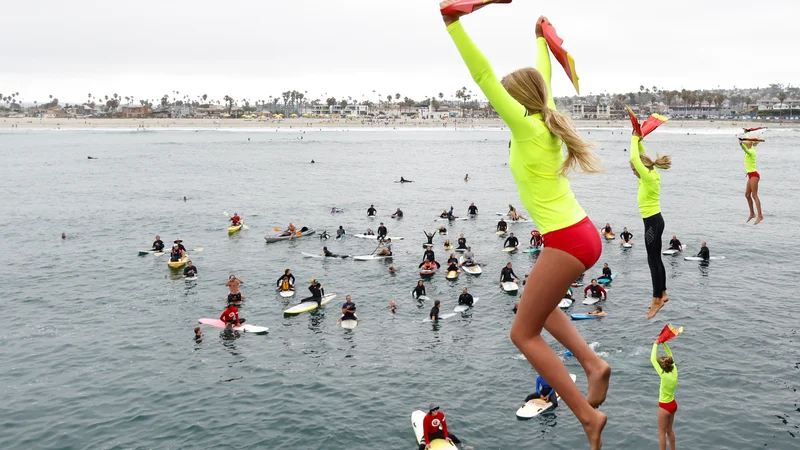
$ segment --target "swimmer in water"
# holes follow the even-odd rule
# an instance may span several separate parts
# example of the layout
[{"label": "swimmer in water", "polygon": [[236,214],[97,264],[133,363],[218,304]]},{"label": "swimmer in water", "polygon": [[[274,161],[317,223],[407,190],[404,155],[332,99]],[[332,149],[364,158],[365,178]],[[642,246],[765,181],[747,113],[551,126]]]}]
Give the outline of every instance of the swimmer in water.
[{"label": "swimmer in water", "polygon": [[[535,31],[538,50],[536,67],[516,70],[499,81],[487,60],[467,34],[459,20],[462,13],[442,16],[449,33],[479,87],[511,131],[510,168],[517,184],[520,197],[542,234],[546,244],[530,274],[531,283],[523,292],[517,315],[511,330],[511,339],[540,375],[548,381],[580,421],[593,450],[602,447],[601,435],[608,417],[597,409],[606,399],[612,367],[593,352],[566,315],[556,310],[563,295],[574,279],[594,265],[602,251],[602,246],[595,226],[577,201],[566,176],[572,169],[579,166],[584,172],[596,173],[601,171],[600,163],[590,150],[591,144],[583,139],[567,117],[557,111],[550,86],[550,57],[542,26],[550,22],[543,16],[536,21]],[[588,377],[588,396],[584,396],[569,376],[564,364],[540,334],[545,328],[576,356]]]},{"label": "swimmer in water", "polygon": [[196,343],[201,343],[202,341],[202,331],[201,327],[195,327],[194,330],[195,336],[194,334],[194,339]]},{"label": "swimmer in water", "polygon": [[393,313],[396,313],[396,305],[395,300],[390,300],[389,307],[389,311]]}]

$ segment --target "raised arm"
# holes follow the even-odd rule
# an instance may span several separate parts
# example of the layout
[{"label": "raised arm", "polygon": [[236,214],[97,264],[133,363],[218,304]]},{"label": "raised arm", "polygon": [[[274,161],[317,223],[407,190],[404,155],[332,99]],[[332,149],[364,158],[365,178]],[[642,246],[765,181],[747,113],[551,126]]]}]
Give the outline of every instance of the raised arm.
[{"label": "raised arm", "polygon": [[651,357],[650,359],[653,366],[657,373],[661,374],[663,371],[660,366],[658,362],[657,355],[658,345],[660,345],[656,342],[655,341],[652,348]]},{"label": "raised arm", "polygon": [[551,84],[551,59],[547,43],[544,37],[537,37],[537,52],[536,69],[540,72],[546,83],[548,94],[547,106],[552,110],[556,110]]},{"label": "raised arm", "polygon": [[741,140],[740,142],[740,146],[741,148],[747,155],[752,156],[753,156],[754,153],[752,149],[747,147]]},{"label": "raised arm", "polygon": [[641,161],[640,154],[647,154],[639,136],[634,135],[631,139],[630,154],[630,160],[637,172],[643,180],[649,180],[653,178],[653,174],[651,172]]},{"label": "raised arm", "polygon": [[448,24],[447,29],[469,70],[472,77],[499,115],[509,127],[514,134],[518,133],[530,121],[525,119],[526,109],[508,93],[497,78],[489,62],[468,35],[461,24],[460,19]]}]

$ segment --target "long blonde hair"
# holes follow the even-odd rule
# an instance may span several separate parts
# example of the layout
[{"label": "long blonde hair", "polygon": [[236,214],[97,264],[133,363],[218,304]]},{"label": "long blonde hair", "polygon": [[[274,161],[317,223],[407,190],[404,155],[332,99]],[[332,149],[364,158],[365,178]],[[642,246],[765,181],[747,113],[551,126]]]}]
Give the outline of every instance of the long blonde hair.
[{"label": "long blonde hair", "polygon": [[560,176],[565,176],[578,165],[582,171],[589,173],[603,172],[602,165],[591,150],[592,144],[582,138],[575,129],[571,119],[565,115],[547,106],[548,92],[546,83],[540,72],[533,68],[523,68],[506,75],[501,81],[502,85],[513,98],[525,107],[530,114],[541,114],[543,121],[552,134],[560,138],[566,147],[567,151],[567,157],[560,171]]},{"label": "long blonde hair", "polygon": [[647,154],[640,154],[640,158],[645,167],[652,171],[654,167],[660,169],[664,170],[668,170],[671,166],[671,156],[667,155],[657,155],[657,158],[654,162]]}]

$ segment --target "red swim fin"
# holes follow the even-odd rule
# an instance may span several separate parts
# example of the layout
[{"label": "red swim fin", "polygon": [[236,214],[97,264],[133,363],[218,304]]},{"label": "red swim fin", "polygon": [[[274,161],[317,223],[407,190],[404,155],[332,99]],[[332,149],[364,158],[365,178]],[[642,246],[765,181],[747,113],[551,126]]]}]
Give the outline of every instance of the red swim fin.
[{"label": "red swim fin", "polygon": [[511,3],[513,0],[448,0],[440,3],[441,14],[443,15],[468,14],[473,12],[476,8],[493,3]]},{"label": "red swim fin", "polygon": [[576,72],[574,58],[562,46],[564,41],[557,34],[553,26],[546,22],[541,24],[544,37],[552,53],[561,66],[563,67],[567,75],[572,82],[575,88],[577,93],[580,93],[579,86],[579,78]]},{"label": "red swim fin", "polygon": [[631,109],[628,105],[624,105],[628,113],[630,120],[631,121],[633,130],[638,133],[634,133],[641,135],[641,127],[637,118]]},{"label": "red swim fin", "polygon": [[662,124],[668,120],[668,118],[659,114],[653,114],[641,125],[642,139],[649,134]]},{"label": "red swim fin", "polygon": [[672,327],[668,322],[662,330],[657,339],[658,344],[664,343],[680,335],[683,331],[683,327],[676,328]]}]

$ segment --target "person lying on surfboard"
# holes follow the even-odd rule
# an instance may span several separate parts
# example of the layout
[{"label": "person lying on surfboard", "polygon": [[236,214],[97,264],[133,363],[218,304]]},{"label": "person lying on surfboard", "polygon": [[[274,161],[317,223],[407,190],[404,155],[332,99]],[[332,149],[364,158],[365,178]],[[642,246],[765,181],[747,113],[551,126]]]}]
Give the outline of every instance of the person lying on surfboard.
[{"label": "person lying on surfboard", "polygon": [[447,230],[445,226],[440,226],[438,230],[438,233],[441,235],[447,234]]},{"label": "person lying on surfboard", "polygon": [[536,391],[525,398],[525,403],[531,400],[539,399],[545,402],[549,402],[553,404],[553,408],[558,406],[557,397],[554,390],[541,376],[537,376],[536,383]]},{"label": "person lying on surfboard", "polygon": [[326,246],[324,247],[323,248],[323,255],[326,257],[340,257],[340,255],[333,253],[328,250]]},{"label": "person lying on surfboard", "polygon": [[681,243],[676,236],[677,235],[673,235],[673,236],[669,243],[670,245],[669,249],[681,251],[682,244]]},{"label": "person lying on surfboard", "polygon": [[588,312],[587,315],[594,316],[606,316],[606,314],[603,310],[602,306],[598,304],[599,305],[595,305],[595,310],[593,311]]}]

